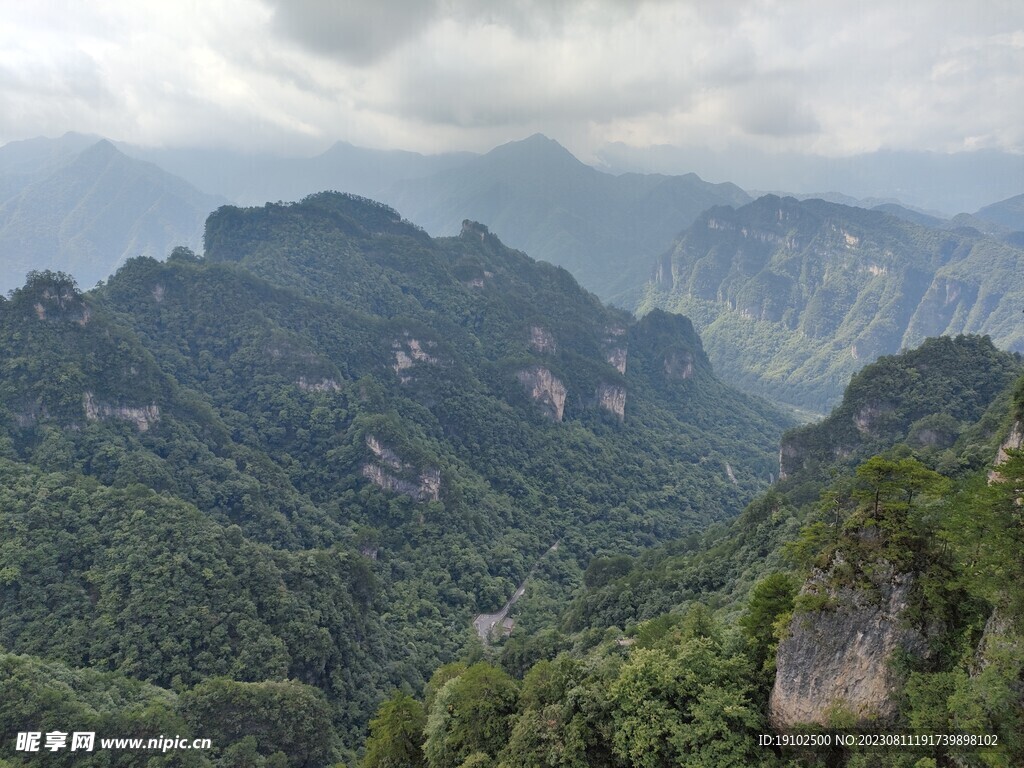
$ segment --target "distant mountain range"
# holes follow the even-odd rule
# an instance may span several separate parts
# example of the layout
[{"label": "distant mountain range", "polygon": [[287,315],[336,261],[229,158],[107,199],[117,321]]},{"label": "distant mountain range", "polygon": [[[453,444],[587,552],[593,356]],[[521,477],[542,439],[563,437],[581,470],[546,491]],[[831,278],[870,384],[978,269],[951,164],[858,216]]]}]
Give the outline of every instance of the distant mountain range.
[{"label": "distant mountain range", "polygon": [[429,155],[397,150],[379,150],[354,146],[345,142],[338,142],[326,151],[311,158],[281,156],[265,154],[247,154],[215,149],[167,149],[139,147],[127,144],[118,145],[123,152],[131,157],[153,163],[182,178],[204,192],[223,196],[240,205],[261,205],[267,202],[300,200],[305,196],[326,190],[342,191],[376,199],[387,199],[387,189],[400,181],[428,176],[468,162],[478,155],[463,152]]},{"label": "distant mountain range", "polygon": [[543,260],[568,268],[588,289],[625,307],[635,303],[647,278],[651,259],[661,253],[703,210],[715,205],[743,205],[752,198],[733,184],[707,184],[694,175],[626,174],[616,176],[588,167],[555,141],[539,134],[502,145],[485,154],[457,153],[428,156],[410,152],[373,150],[340,143],[321,155],[310,159],[244,155],[204,150],[146,150],[124,146],[124,152],[156,163],[208,192],[216,192],[244,205],[279,200],[296,200],[327,188],[383,200],[435,236],[458,234],[465,218],[482,221],[505,242]]},{"label": "distant mountain range", "polygon": [[821,412],[837,402],[850,375],[877,357],[918,345],[925,337],[966,333],[988,334],[1001,348],[1024,352],[1024,324],[1020,321],[1024,297],[1023,251],[974,229],[931,229],[885,213],[824,202],[767,196],[739,209],[720,207],[704,213],[662,259],[640,310],[660,307],[688,315],[702,334],[714,365],[725,379],[776,400]]},{"label": "distant mountain range", "polygon": [[582,163],[558,143],[539,134],[522,141],[508,143],[447,172],[393,186],[385,196],[388,202],[435,234],[456,234],[464,217],[484,222],[506,242],[538,258],[563,266],[592,291],[623,306],[632,306],[648,277],[652,258],[662,252],[675,236],[711,205],[742,205],[751,199],[744,191],[732,184],[708,184],[693,174],[670,176],[655,174],[609,175]]},{"label": "distant mountain range", "polygon": [[540,135],[503,145],[482,156],[459,152],[435,156],[360,148],[342,142],[315,158],[287,158],[212,150],[161,150],[111,144],[97,138],[71,133],[60,139],[12,143],[0,150],[0,241],[9,255],[2,274],[4,290],[20,284],[29,268],[53,268],[71,272],[84,285],[104,278],[129,255],[163,256],[179,243],[198,250],[204,216],[224,201],[259,204],[269,201],[296,200],[328,188],[386,201],[436,235],[455,235],[466,218],[484,221],[509,244],[572,271],[588,288],[623,305],[634,305],[649,274],[649,265],[700,212],[714,205],[743,205],[751,198],[734,184],[707,184],[694,175],[605,174],[580,162],[556,142]]},{"label": "distant mountain range", "polygon": [[[247,204],[295,200],[329,188],[385,201],[435,236],[457,234],[464,219],[482,220],[509,245],[570,270],[582,284],[603,298],[630,309],[639,302],[653,262],[704,210],[721,205],[740,207],[753,198],[734,184],[710,184],[694,174],[607,173],[582,163],[558,143],[540,134],[497,147],[486,154],[456,153],[433,155],[362,148],[341,142],[314,158],[249,155],[219,149],[158,149],[103,142],[99,137],[70,133],[60,138],[14,142],[0,148],[0,244],[6,259],[0,274],[0,291],[19,285],[30,268],[53,268],[72,272],[84,286],[104,278],[129,255],[164,256],[177,244],[200,250],[202,223],[208,213],[224,202]],[[1013,241],[1024,240],[1021,195],[948,220],[890,197],[822,193],[833,202],[876,208],[921,225],[942,228],[969,227]],[[866,183],[856,182],[850,190],[866,189]]]},{"label": "distant mountain range", "polygon": [[1024,231],[1024,193],[984,207],[974,214],[978,218],[987,221],[1011,231],[1019,232]]},{"label": "distant mountain range", "polygon": [[0,292],[22,285],[29,270],[53,269],[72,273],[83,286],[106,278],[128,258],[139,254],[163,258],[176,245],[200,248],[204,218],[226,199],[202,193],[185,181],[149,163],[128,158],[107,141],[69,133],[64,139],[17,142],[0,148],[0,252],[4,256],[0,271]]},{"label": "distant mountain range", "polygon": [[741,154],[664,145],[640,149],[616,142],[598,150],[599,167],[612,173],[658,170],[667,173],[695,172],[708,179],[728,179],[747,189],[784,190],[791,194],[832,190],[857,199],[898,200],[905,205],[950,216],[962,211],[974,211],[995,201],[1019,194],[1024,186],[1024,155],[988,150],[948,153],[884,150],[837,158],[793,153],[763,153],[748,151]]}]

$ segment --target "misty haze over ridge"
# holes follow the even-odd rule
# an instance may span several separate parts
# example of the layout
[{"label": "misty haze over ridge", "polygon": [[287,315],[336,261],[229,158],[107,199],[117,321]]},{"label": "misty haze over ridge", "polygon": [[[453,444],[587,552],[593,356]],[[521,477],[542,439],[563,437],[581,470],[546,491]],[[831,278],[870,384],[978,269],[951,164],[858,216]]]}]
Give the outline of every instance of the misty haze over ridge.
[{"label": "misty haze over ridge", "polygon": [[[631,254],[628,271],[644,270],[646,259],[664,252],[696,214],[714,205],[741,205],[754,199],[732,184],[709,184],[699,178],[731,173],[775,191],[865,207],[902,204],[923,211],[973,211],[1005,200],[1024,188],[1024,157],[988,151],[950,155],[923,153],[879,153],[838,160],[800,156],[731,156],[660,145],[643,150],[610,143],[600,154],[603,165],[598,169],[580,162],[559,143],[540,134],[501,145],[483,156],[467,152],[432,155],[359,147],[340,140],[322,154],[305,158],[183,147],[153,148],[119,142],[103,155],[111,161],[117,156],[118,170],[106,169],[106,191],[75,175],[88,171],[73,164],[99,137],[70,132],[61,138],[12,141],[0,148],[0,239],[8,255],[7,289],[20,284],[28,267],[60,267],[60,258],[47,262],[38,248],[51,248],[24,231],[53,232],[77,254],[65,264],[86,284],[102,279],[126,258],[137,253],[162,258],[176,244],[200,250],[204,215],[222,202],[257,206],[269,201],[294,201],[329,187],[386,202],[434,234],[454,234],[465,217],[487,222],[504,240],[536,257],[563,264],[606,299],[639,282],[631,278],[616,287],[590,281],[585,260],[595,244],[587,242],[587,226],[605,227],[590,233],[590,239],[623,241],[611,249]],[[67,184],[88,190],[94,204],[102,195],[117,196],[126,173],[153,186],[149,194],[137,188],[130,198],[135,205],[151,194],[147,215],[160,220],[160,208],[176,200],[172,223],[162,222],[154,235],[122,215],[120,225],[133,230],[119,247],[117,233],[89,236],[106,244],[82,247],[82,228],[92,225],[74,190],[54,192]],[[539,225],[539,221],[574,209],[583,233],[577,256],[565,259],[552,244],[565,221]],[[672,183],[704,190],[684,204],[669,191],[650,191],[672,179]],[[616,192],[600,203],[590,197],[593,185]],[[32,209],[50,206],[48,224],[33,221]],[[986,228],[990,225],[970,217],[952,223]],[[994,212],[986,218],[1007,230],[1006,217]],[[71,220],[59,220],[61,207],[78,212]],[[52,208],[53,195],[67,195],[69,199]],[[650,211],[651,193],[665,199]],[[519,198],[518,213],[509,208],[511,196]],[[630,304],[636,296],[620,296],[620,303]],[[533,227],[529,237],[522,237],[522,226]],[[919,216],[918,223],[936,224]]]},{"label": "misty haze over ridge", "polygon": [[[634,306],[653,261],[699,213],[715,205],[742,205],[754,198],[733,184],[708,184],[682,164],[690,161],[714,172],[743,159],[662,147],[642,151],[609,145],[602,169],[582,163],[559,143],[540,134],[502,145],[483,155],[466,152],[425,155],[407,151],[366,149],[342,142],[311,158],[199,148],[150,148],[111,142],[84,134],[69,133],[60,138],[11,142],[0,149],[0,241],[8,254],[4,290],[20,285],[28,268],[66,268],[87,285],[104,278],[132,254],[162,258],[177,244],[200,250],[204,216],[224,201],[244,205],[296,200],[324,189],[338,189],[386,202],[434,235],[455,235],[465,217],[487,223],[500,238],[535,257],[566,266],[593,291],[624,306]],[[837,161],[792,156],[793,167],[779,168],[777,178],[755,164],[746,170],[746,177],[767,182],[789,175],[802,185],[783,189],[800,197],[820,195],[835,202],[869,208],[886,201],[890,212],[932,226],[973,226],[983,230],[1014,231],[1020,216],[992,206],[1023,187],[1024,157],[987,151],[952,155],[921,153],[878,153]],[[965,214],[948,225],[896,206],[897,202],[932,212],[953,199],[992,207],[985,220]],[[104,195],[114,200],[129,178],[134,186],[128,200],[146,214],[145,225],[135,220],[129,210],[101,215]],[[100,186],[84,175],[100,173],[95,162],[77,160],[98,144],[107,148],[98,153],[108,161]],[[629,166],[680,172],[679,176],[633,172]],[[99,233],[97,221],[126,231]],[[88,189],[89,205],[77,198]],[[565,226],[576,232],[565,241]],[[828,186],[838,192],[820,194]]]},{"label": "misty haze over ridge", "polygon": [[[630,173],[672,175],[697,174],[704,182],[736,184],[755,197],[761,192],[802,196],[827,194],[861,200],[895,202],[946,218],[972,211],[1024,192],[1024,155],[989,149],[951,153],[885,150],[840,157],[795,153],[771,153],[754,150],[722,151],[677,145],[632,146],[616,141],[594,150],[592,168],[615,176]],[[388,184],[407,178],[420,178],[467,162],[482,155],[469,151],[424,154],[401,149],[373,149],[338,140],[324,152],[313,155],[254,153],[198,147],[152,148],[120,142],[116,145],[129,155],[150,161],[186,179],[205,192],[223,195],[240,204],[258,204],[273,199],[291,200],[319,190],[312,179],[328,180],[324,166],[344,160],[360,166],[365,178],[356,177],[359,189],[345,190],[373,196],[371,177],[379,177],[377,193],[384,194]],[[267,196],[272,179],[282,178],[281,190],[295,189],[294,195]],[[526,138],[505,143],[515,145]]]}]

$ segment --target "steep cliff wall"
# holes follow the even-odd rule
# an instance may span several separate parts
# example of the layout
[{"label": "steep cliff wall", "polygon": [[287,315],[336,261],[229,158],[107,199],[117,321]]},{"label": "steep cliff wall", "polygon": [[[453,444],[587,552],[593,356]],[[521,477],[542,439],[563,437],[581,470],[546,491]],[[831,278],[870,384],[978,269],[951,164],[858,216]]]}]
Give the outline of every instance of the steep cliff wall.
[{"label": "steep cliff wall", "polygon": [[[1020,450],[1024,444],[1024,425],[1019,421],[1015,421],[1009,434],[1000,446],[994,464],[997,466],[1006,462],[1008,458],[1007,450]],[[1001,478],[997,470],[994,469],[990,471],[988,476],[989,482],[998,482]]]},{"label": "steep cliff wall", "polygon": [[616,415],[620,421],[624,419],[624,414],[626,399],[626,391],[625,387],[604,383],[598,386],[596,394],[599,407]]},{"label": "steep cliff wall", "polygon": [[397,453],[372,434],[366,437],[367,446],[375,457],[375,461],[365,462],[361,468],[361,474],[383,490],[406,495],[417,501],[439,501],[441,492],[441,475],[438,469],[429,467],[419,471],[412,465],[402,460]]},{"label": "steep cliff wall", "polygon": [[[770,721],[776,729],[785,730],[801,724],[827,725],[834,714],[852,715],[861,724],[882,724],[896,716],[897,706],[894,696],[900,681],[891,665],[894,655],[900,651],[918,655],[925,653],[925,641],[921,633],[906,626],[904,621],[913,577],[907,574],[893,574],[890,569],[876,577],[873,589],[835,587],[830,572],[817,571],[801,591],[804,596],[815,595],[826,601],[824,607],[796,612],[790,622],[787,635],[780,643],[777,654],[777,673],[770,699]],[[831,572],[843,565],[838,559],[832,565]]]},{"label": "steep cliff wall", "polygon": [[517,378],[527,391],[530,397],[540,405],[544,414],[555,421],[562,421],[567,390],[563,383],[548,369],[542,366],[532,366],[517,372]]},{"label": "steep cliff wall", "polygon": [[146,431],[160,419],[160,409],[156,404],[137,407],[112,405],[98,401],[92,393],[87,391],[83,395],[83,408],[87,421],[98,421],[110,419],[118,419],[132,422],[140,432]]}]

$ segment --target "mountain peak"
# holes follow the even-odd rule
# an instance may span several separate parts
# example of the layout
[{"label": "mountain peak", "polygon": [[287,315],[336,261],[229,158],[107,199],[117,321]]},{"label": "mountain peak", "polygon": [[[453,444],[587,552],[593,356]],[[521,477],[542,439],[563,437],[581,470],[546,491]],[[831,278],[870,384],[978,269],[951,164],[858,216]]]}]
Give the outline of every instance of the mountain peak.
[{"label": "mountain peak", "polygon": [[84,149],[79,154],[79,158],[98,158],[107,159],[119,156],[126,157],[112,142],[105,138],[102,138]]},{"label": "mountain peak", "polygon": [[570,163],[575,166],[586,167],[567,149],[558,142],[540,133],[536,133],[524,139],[510,142],[499,146],[487,153],[484,157],[499,158],[511,158],[517,160],[528,160],[532,161]]}]

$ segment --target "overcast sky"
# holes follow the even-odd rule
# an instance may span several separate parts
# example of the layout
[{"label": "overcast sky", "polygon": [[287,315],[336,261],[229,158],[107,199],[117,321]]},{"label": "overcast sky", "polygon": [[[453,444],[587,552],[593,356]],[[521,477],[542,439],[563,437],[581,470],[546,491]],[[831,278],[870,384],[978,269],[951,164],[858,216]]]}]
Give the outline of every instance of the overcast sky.
[{"label": "overcast sky", "polygon": [[0,0],[0,142],[75,130],[139,144],[159,146],[226,146],[313,155],[339,139],[366,146],[433,152],[452,149],[480,150],[539,131],[556,138],[586,160],[608,142],[844,155],[883,148],[953,151],[986,147],[1024,153],[1024,4],[1018,0],[843,0],[741,0],[629,2],[625,0],[212,0],[50,1]]}]

